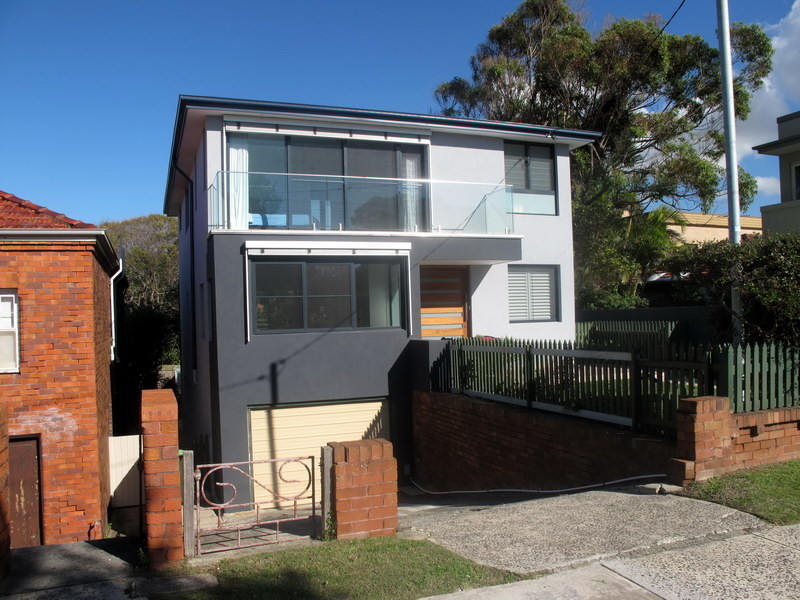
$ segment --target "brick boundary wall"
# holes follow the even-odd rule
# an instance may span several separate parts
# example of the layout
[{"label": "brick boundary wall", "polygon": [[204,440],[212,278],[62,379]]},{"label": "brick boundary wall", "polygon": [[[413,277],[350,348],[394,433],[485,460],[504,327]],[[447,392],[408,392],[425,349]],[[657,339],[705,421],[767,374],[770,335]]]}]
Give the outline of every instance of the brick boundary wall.
[{"label": "brick boundary wall", "polygon": [[177,402],[172,390],[142,390],[141,419],[143,439],[143,457],[146,542],[151,568],[160,569],[172,566],[184,559],[184,547],[182,519],[182,498],[178,452],[178,415]]},{"label": "brick boundary wall", "polygon": [[[384,439],[345,442],[332,442],[327,445],[332,448],[331,499],[337,539],[350,539],[396,535],[398,521],[397,504],[398,479],[397,472],[397,462],[393,455],[392,443]],[[327,515],[323,515],[323,520],[327,519]]]},{"label": "brick boundary wall", "polygon": [[702,480],[731,471],[789,460],[800,459],[800,408],[784,408],[737,414],[731,412],[729,399],[725,397],[702,397],[681,400],[677,416],[677,458],[670,463],[670,477],[676,484],[685,485],[694,480]]},{"label": "brick boundary wall", "polygon": [[421,485],[437,490],[471,490],[509,488],[532,489],[557,489],[605,482],[632,476],[665,473],[676,447],[673,441],[635,435],[625,428],[569,416],[446,393],[414,392],[413,399],[414,476]]},{"label": "brick boundary wall", "polygon": [[0,406],[0,580],[2,580],[8,572],[10,564],[10,507],[9,468],[9,442],[7,420],[7,410],[6,406]]}]

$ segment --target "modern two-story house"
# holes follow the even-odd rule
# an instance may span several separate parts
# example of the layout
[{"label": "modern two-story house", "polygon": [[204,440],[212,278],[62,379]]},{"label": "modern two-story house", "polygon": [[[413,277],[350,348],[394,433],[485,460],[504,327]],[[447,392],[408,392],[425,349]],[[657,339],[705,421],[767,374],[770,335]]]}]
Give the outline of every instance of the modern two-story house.
[{"label": "modern two-story house", "polygon": [[779,156],[780,192],[780,202],[776,204],[761,206],[764,231],[768,233],[795,233],[800,232],[800,112],[795,112],[777,118],[778,139],[752,148],[760,154]]},{"label": "modern two-story house", "polygon": [[306,454],[326,443],[379,434],[392,436],[401,425],[397,406],[408,404],[407,348],[411,340],[472,335],[573,339],[574,331],[572,224],[570,202],[570,150],[595,140],[597,133],[537,126],[359,109],[182,96],[178,106],[165,200],[165,213],[180,218],[180,262],[184,389],[183,444],[194,448],[202,462],[230,462]]}]

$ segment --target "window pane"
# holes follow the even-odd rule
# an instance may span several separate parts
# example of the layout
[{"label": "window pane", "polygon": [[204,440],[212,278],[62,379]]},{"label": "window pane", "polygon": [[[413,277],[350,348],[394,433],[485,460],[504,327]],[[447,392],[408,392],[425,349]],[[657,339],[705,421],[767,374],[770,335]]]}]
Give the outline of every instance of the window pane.
[{"label": "window pane", "polygon": [[11,329],[15,327],[13,315],[14,299],[12,296],[2,296],[0,299],[0,329]]},{"label": "window pane", "polygon": [[281,136],[248,135],[247,143],[249,156],[249,171],[261,173],[287,173],[286,147],[285,138]]},{"label": "window pane", "polygon": [[317,296],[319,297],[308,297],[308,327],[311,329],[344,327],[347,328],[352,327],[352,321],[351,296]]},{"label": "window pane", "polygon": [[550,192],[554,192],[553,171],[553,161],[551,148],[546,146],[528,146],[528,155],[529,159],[528,170],[528,179],[530,189],[538,191]]},{"label": "window pane", "polygon": [[390,180],[348,180],[346,192],[348,219],[347,228],[358,230],[398,230],[402,227],[399,220],[399,189],[398,182]]},{"label": "window pane", "polygon": [[294,263],[281,264],[275,263],[255,264],[256,296],[302,296],[302,265]]},{"label": "window pane", "polygon": [[303,302],[301,297],[296,298],[288,297],[261,297],[256,299],[256,325],[258,330],[280,330],[303,329]]},{"label": "window pane", "polygon": [[510,143],[505,143],[504,147],[505,159],[505,175],[506,185],[514,186],[515,189],[526,189],[525,160],[525,148],[524,144]]},{"label": "window pane", "polygon": [[401,308],[400,265],[396,264],[365,263],[356,265],[357,327],[363,328],[374,327],[400,327]]},{"label": "window pane", "polygon": [[549,194],[525,192],[526,193],[513,193],[512,198],[513,205],[512,212],[519,214],[556,215],[556,199],[555,194]]},{"label": "window pane", "polygon": [[302,174],[343,175],[343,158],[342,143],[337,140],[304,138],[300,137],[291,137],[290,142],[289,154],[290,160],[290,172]]},{"label": "window pane", "polygon": [[387,178],[397,178],[397,153],[393,144],[357,141],[349,141],[347,147],[347,175],[352,176]]},{"label": "window pane", "polygon": [[5,370],[16,370],[18,367],[16,359],[17,344],[16,341],[16,331],[0,331],[0,369]]},{"label": "window pane", "polygon": [[340,177],[317,177],[289,176],[290,209],[290,227],[294,229],[301,228],[329,230],[339,230],[339,224],[344,224],[344,185]]},{"label": "window pane", "polygon": [[307,272],[308,292],[309,296],[326,295],[345,295],[349,296],[351,293],[350,276],[350,264],[322,263],[309,263],[307,266]]}]

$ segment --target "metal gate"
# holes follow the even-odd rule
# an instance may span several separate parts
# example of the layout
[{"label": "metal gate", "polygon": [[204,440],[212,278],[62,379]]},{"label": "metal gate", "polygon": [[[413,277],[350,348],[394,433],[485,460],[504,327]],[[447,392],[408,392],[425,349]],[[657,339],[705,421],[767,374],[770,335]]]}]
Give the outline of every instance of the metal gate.
[{"label": "metal gate", "polygon": [[[195,486],[194,505],[196,554],[203,554],[258,546],[308,538],[316,534],[318,528],[315,465],[315,456],[302,456],[254,461],[197,465],[194,471]],[[263,470],[265,466],[271,474],[272,483],[268,484],[253,477],[256,469]],[[239,490],[236,486],[249,485],[251,501],[239,501]],[[278,480],[284,484],[291,484],[293,493],[281,495],[275,491]]]}]

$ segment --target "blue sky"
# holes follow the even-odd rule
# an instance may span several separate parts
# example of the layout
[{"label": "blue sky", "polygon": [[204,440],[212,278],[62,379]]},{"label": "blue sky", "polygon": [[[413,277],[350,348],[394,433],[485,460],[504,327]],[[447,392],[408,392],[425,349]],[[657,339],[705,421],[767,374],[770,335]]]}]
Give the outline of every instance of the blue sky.
[{"label": "blue sky", "polygon": [[[0,5],[0,71],[3,91],[0,95],[0,189],[91,223],[161,211],[169,150],[178,93],[346,106],[428,113],[436,108],[431,92],[437,84],[456,75],[469,76],[468,59],[491,25],[516,8],[518,1],[408,0],[401,5],[369,1],[328,2],[165,0],[1,0]],[[800,38],[800,0],[730,0],[731,19],[763,24],[782,50],[777,56],[776,71],[765,90],[755,97],[753,116],[739,131],[743,165],[760,178],[761,192],[751,214],[758,214],[757,206],[777,202],[777,158],[748,155],[749,146],[776,138],[775,117],[800,108],[800,58],[790,41]],[[680,0],[584,0],[591,27],[598,29],[612,17],[639,17],[646,13],[672,14]],[[715,1],[689,0],[668,29],[673,33],[696,33],[715,43]]]}]

